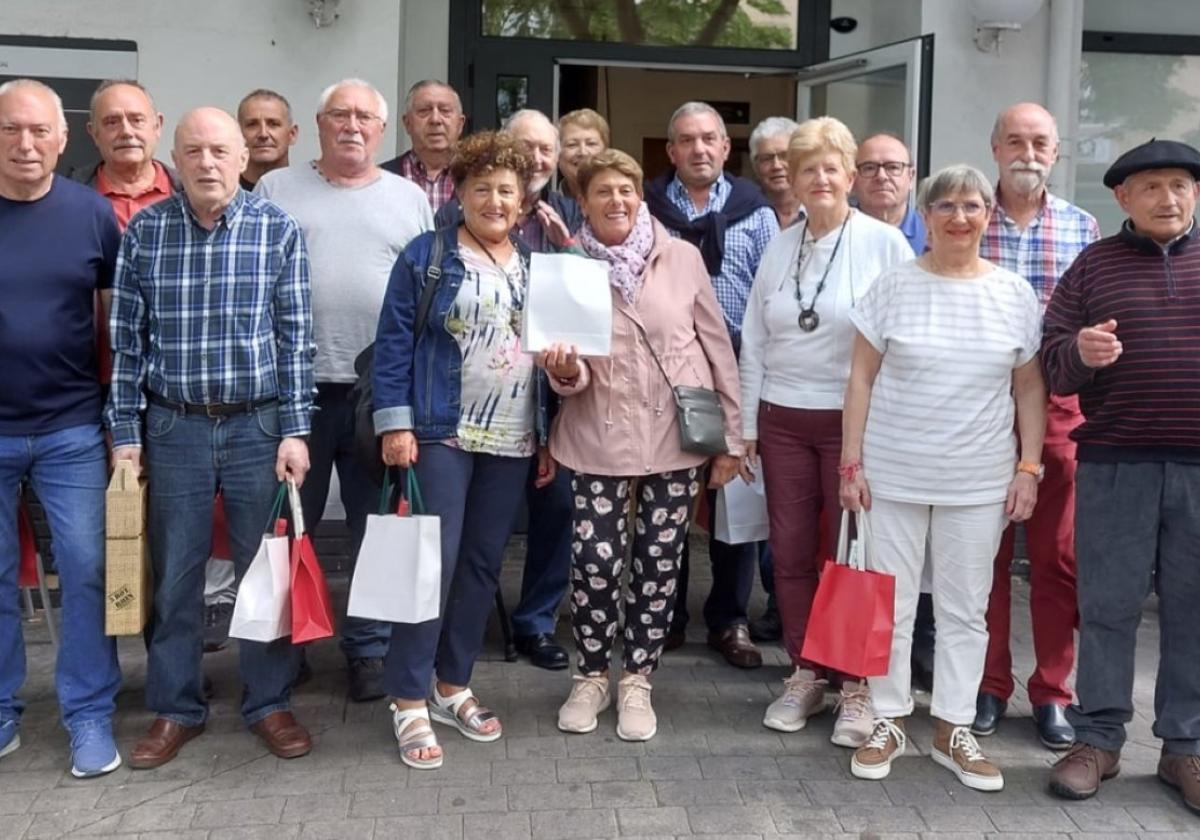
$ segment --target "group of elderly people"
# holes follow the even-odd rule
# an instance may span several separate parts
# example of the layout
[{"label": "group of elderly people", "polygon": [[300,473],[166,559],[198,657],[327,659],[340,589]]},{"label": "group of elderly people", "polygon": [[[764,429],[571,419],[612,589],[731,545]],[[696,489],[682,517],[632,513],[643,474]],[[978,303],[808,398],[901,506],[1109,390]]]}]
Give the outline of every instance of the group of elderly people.
[{"label": "group of elderly people", "polygon": [[[397,245],[374,337],[374,422],[385,464],[415,471],[427,512],[441,518],[441,615],[420,624],[393,624],[381,668],[402,763],[422,770],[444,762],[433,722],[456,728],[466,739],[493,742],[504,733],[497,715],[470,689],[503,554],[527,487],[568,486],[569,596],[577,668],[557,726],[567,733],[591,733],[613,700],[611,666],[619,635],[620,675],[616,684],[616,735],[631,742],[651,739],[658,730],[651,692],[677,607],[690,521],[697,497],[733,480],[764,481],[782,641],[794,669],[762,723],[797,733],[838,692],[832,742],[850,749],[856,778],[883,779],[907,747],[905,720],[913,712],[910,653],[921,590],[931,593],[934,632],[932,758],[970,788],[995,792],[1004,786],[1001,770],[981,751],[978,702],[990,643],[986,619],[998,552],[1008,524],[1031,518],[1038,502],[1047,424],[1041,309],[1051,289],[982,256],[1001,199],[986,176],[965,164],[938,170],[920,185],[920,238],[897,182],[912,174],[902,142],[878,136],[872,158],[830,117],[781,122],[759,136],[764,191],[775,200],[747,200],[740,179],[723,178],[730,138],[710,105],[688,102],[671,117],[671,156],[693,213],[654,212],[632,156],[609,147],[608,127],[597,113],[573,111],[555,127],[534,112],[520,112],[504,131],[480,131],[445,147],[441,159],[454,189],[438,213],[444,224]],[[136,217],[122,244],[113,324],[117,369],[108,415],[118,455],[141,461],[138,413],[146,410],[146,457],[151,477],[168,476],[176,490],[150,504],[159,554],[188,553],[187,567],[155,561],[178,592],[158,584],[167,614],[198,591],[194,530],[172,532],[172,522],[196,506],[214,482],[187,493],[187,475],[215,468],[239,524],[276,476],[304,480],[311,383],[305,199],[330,187],[374,185],[372,165],[339,176],[331,155],[296,173],[313,184],[268,175],[258,191],[300,211],[300,227],[273,204],[235,185],[248,156],[234,123],[218,112],[200,109],[181,121],[177,155],[185,197]],[[158,239],[277,236],[283,261],[248,268],[260,279],[249,307],[276,320],[254,346],[288,351],[222,414],[192,412],[192,403],[234,392],[203,376],[172,392],[187,268],[153,260]],[[1124,463],[1135,480],[1157,489],[1166,530],[1178,527],[1178,499],[1197,481],[1190,446],[1164,425],[1161,435],[1128,464],[1125,436],[1106,395],[1139,386],[1124,371],[1158,349],[1131,333],[1121,340],[1116,303],[1089,290],[1086,265],[1074,264],[1069,292],[1053,294],[1050,381],[1062,393],[1084,392],[1088,421],[1105,424],[1091,443],[1095,470]],[[807,626],[828,547],[819,536],[843,509],[869,516],[869,568],[895,576],[895,632],[883,677],[837,672],[803,656]],[[1110,669],[1104,643],[1131,646],[1134,619],[1118,634],[1105,610],[1135,607],[1095,556],[1103,550],[1092,535],[1080,569],[1080,701],[1069,712],[1078,729],[1064,745],[1050,739],[1057,719],[1040,728],[1049,747],[1072,747],[1053,772],[1052,790],[1077,799],[1116,773],[1132,672],[1120,671],[1118,687],[1096,676]],[[1109,174],[1131,219],[1118,239],[1166,260],[1166,298],[1194,330],[1197,277],[1189,251],[1200,155],[1182,144],[1149,143],[1124,156]],[[551,245],[607,264],[613,313],[611,354],[582,358],[573,346],[559,345],[533,355],[521,350],[532,249]],[[160,718],[134,753],[135,767],[166,762],[204,727],[196,671],[175,679],[192,642],[159,614],[150,637],[149,697]],[[714,283],[724,248],[704,230],[704,205],[720,194],[735,222],[762,212],[783,228],[766,243],[743,307],[737,345]],[[308,751],[308,735],[288,712],[289,657],[243,642],[244,714],[277,756]],[[1164,661],[1160,729],[1166,743],[1160,775],[1197,808],[1194,680]],[[992,146],[1013,182],[1046,201],[1042,109],[1018,105],[998,119]],[[676,387],[710,389],[721,411],[722,453],[701,453],[681,439]],[[36,84],[0,86],[0,137],[22,156],[38,143]],[[386,104],[326,92],[330,145],[386,122]],[[1196,587],[1177,566],[1184,543],[1159,550],[1160,583]],[[0,755],[12,751],[20,707],[0,697]],[[1164,653],[1195,635],[1164,601]],[[220,417],[218,458],[204,466],[198,441]],[[121,762],[95,753],[77,775],[95,775]],[[234,551],[244,567],[253,527],[237,527]],[[543,193],[556,157],[563,173],[562,194]],[[96,716],[74,722],[73,735],[107,724]],[[440,188],[421,160],[426,193]]]}]

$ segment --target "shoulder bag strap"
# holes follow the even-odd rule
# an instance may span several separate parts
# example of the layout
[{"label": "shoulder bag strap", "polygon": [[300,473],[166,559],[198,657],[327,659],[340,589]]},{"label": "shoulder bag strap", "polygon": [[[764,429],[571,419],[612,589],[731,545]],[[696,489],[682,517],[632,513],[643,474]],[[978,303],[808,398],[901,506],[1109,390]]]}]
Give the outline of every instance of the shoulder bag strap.
[{"label": "shoulder bag strap", "polygon": [[651,356],[667,383],[673,399],[678,406],[679,398],[675,391],[675,388],[660,359],[649,339],[643,326],[636,319],[629,318],[639,332]]},{"label": "shoulder bag strap", "polygon": [[443,271],[441,265],[444,247],[442,232],[436,231],[425,273],[425,283],[417,308],[414,333],[414,346],[420,338],[426,326],[434,295],[439,287]]}]

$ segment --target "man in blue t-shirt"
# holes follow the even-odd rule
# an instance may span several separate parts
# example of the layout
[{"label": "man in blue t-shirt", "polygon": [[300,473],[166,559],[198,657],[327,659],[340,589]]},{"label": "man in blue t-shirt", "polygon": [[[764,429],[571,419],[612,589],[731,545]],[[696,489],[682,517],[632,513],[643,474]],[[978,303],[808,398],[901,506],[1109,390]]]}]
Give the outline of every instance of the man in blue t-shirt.
[{"label": "man in blue t-shirt", "polygon": [[110,729],[120,678],[114,639],[105,635],[104,534],[108,452],[101,428],[101,393],[97,370],[93,302],[97,289],[107,305],[119,240],[117,221],[108,202],[89,188],[53,174],[67,140],[67,126],[59,96],[41,82],[21,78],[0,85],[0,320],[0,359],[4,359],[4,387],[0,389],[0,758],[21,746],[18,731],[23,704],[16,696],[26,675],[17,585],[17,486],[27,478],[45,508],[63,592],[62,629],[55,678],[63,724],[70,734],[74,777],[108,774],[122,764]]}]

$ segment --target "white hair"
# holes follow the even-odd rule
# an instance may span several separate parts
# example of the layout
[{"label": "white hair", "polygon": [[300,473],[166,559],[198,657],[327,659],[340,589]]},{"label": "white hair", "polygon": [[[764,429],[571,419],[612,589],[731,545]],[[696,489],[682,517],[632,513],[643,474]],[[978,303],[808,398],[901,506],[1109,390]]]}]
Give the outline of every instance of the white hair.
[{"label": "white hair", "polygon": [[789,138],[799,126],[796,121],[786,117],[774,116],[763,119],[753,130],[748,143],[750,152],[752,156],[757,154],[759,146],[767,139],[779,136],[785,136]]},{"label": "white hair", "polygon": [[460,113],[462,110],[461,98],[456,90],[448,84],[438,79],[425,79],[417,82],[409,88],[405,101],[405,114],[411,111],[413,100],[418,93],[423,90],[434,87],[443,88],[451,92],[456,100]]},{"label": "white hair", "polygon": [[503,123],[502,130],[511,133],[518,123],[528,119],[535,119],[541,121],[554,132],[556,151],[560,146],[560,136],[558,127],[551,121],[547,115],[535,109],[526,108],[518,110],[509,116]]},{"label": "white hair", "polygon": [[325,111],[329,101],[340,88],[352,86],[366,88],[376,97],[378,114],[382,122],[386,124],[388,120],[388,106],[386,98],[374,85],[360,78],[346,78],[331,85],[323,90],[319,98],[317,113],[321,115]]},{"label": "white hair", "polygon": [[61,98],[53,88],[38,80],[26,78],[17,78],[0,84],[0,97],[10,92],[21,89],[30,89],[48,95],[54,103],[58,117],[60,131],[64,134],[68,134],[68,126]]},{"label": "white hair", "polygon": [[672,114],[669,120],[667,130],[668,142],[674,142],[675,136],[675,124],[681,117],[703,114],[707,114],[716,118],[721,138],[726,139],[728,135],[725,123],[719,112],[706,102],[696,101],[689,101],[678,107]]}]

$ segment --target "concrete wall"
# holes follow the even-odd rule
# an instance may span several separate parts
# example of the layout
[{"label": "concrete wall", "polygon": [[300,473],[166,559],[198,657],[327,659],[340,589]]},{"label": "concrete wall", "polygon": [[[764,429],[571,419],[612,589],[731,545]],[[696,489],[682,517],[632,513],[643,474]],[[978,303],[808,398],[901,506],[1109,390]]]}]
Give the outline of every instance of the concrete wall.
[{"label": "concrete wall", "polygon": [[[318,30],[308,15],[305,0],[168,0],[5,0],[0,6],[0,34],[135,40],[139,49],[138,79],[151,90],[171,132],[176,118],[186,109],[207,103],[233,110],[244,93],[255,87],[275,88],[289,98],[302,131],[293,155],[298,161],[316,156],[315,116],[317,96],[326,84],[354,75],[369,80],[383,92],[394,115],[400,110],[406,88],[420,78],[447,75],[448,4],[434,0],[341,0],[337,22]],[[398,117],[392,117],[384,141],[384,156],[407,145]],[[91,142],[77,136],[72,142]]]}]

